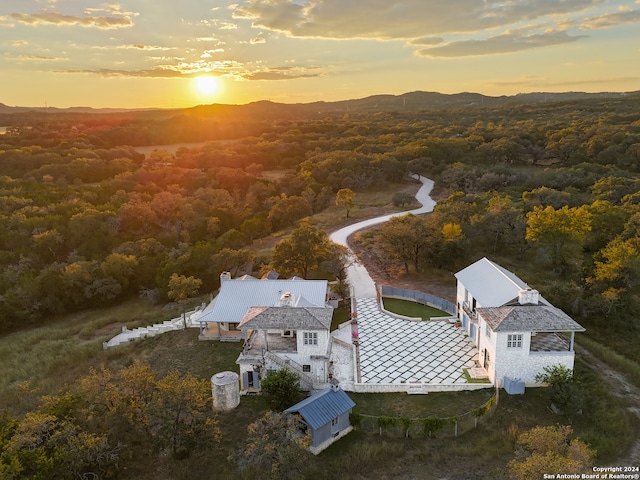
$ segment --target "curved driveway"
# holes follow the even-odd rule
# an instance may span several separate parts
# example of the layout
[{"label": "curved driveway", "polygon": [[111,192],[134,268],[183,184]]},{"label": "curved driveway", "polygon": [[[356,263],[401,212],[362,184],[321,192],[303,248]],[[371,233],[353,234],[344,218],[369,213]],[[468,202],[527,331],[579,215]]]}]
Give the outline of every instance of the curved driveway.
[{"label": "curved driveway", "polygon": [[[436,203],[429,195],[434,185],[433,181],[421,176],[417,176],[423,184],[416,194],[416,199],[421,203],[422,207],[412,210],[390,214],[370,219],[353,224],[333,232],[329,238],[336,243],[349,247],[347,240],[350,235],[358,230],[382,223],[387,221],[393,217],[405,215],[409,213],[416,214],[420,214],[427,213],[432,211]],[[354,290],[354,294],[356,298],[373,298],[377,297],[375,284],[365,267],[360,263],[354,253],[349,249],[351,256],[352,263],[347,269],[347,280]]]}]

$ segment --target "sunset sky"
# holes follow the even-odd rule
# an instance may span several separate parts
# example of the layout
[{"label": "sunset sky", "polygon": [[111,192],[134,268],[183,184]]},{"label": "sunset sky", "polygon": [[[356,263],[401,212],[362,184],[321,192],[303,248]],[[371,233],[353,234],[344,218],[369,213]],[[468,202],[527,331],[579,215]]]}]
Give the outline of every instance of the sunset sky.
[{"label": "sunset sky", "polygon": [[[358,98],[380,93],[399,94],[417,90],[453,93],[467,91],[493,95],[540,91],[640,91],[640,0],[292,0],[153,0],[124,0],[112,3],[77,0],[0,0],[0,102],[10,106],[181,107],[213,103],[245,103],[261,99],[290,103]],[[197,79],[207,72],[214,80]]]}]

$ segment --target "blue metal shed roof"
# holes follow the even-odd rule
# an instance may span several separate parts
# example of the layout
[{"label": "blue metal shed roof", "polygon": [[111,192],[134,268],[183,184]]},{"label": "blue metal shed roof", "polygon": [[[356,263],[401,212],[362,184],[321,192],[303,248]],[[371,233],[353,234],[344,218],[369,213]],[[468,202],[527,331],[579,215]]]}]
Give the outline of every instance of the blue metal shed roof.
[{"label": "blue metal shed roof", "polygon": [[315,430],[332,421],[332,420],[345,413],[355,406],[353,400],[341,389],[334,390],[327,388],[314,394],[302,401],[285,410],[286,413],[293,413],[298,412],[309,426]]}]

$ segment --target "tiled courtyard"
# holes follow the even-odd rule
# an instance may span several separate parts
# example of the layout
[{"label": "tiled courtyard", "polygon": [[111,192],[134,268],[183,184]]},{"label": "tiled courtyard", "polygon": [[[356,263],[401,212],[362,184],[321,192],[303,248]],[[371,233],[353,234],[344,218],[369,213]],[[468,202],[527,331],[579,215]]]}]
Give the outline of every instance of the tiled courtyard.
[{"label": "tiled courtyard", "polygon": [[375,298],[362,298],[357,300],[361,382],[371,384],[395,384],[419,382],[434,384],[460,384],[467,383],[462,369],[474,367],[478,352],[470,338],[465,335],[464,329],[455,327],[446,321],[412,321],[395,318],[380,311]]}]

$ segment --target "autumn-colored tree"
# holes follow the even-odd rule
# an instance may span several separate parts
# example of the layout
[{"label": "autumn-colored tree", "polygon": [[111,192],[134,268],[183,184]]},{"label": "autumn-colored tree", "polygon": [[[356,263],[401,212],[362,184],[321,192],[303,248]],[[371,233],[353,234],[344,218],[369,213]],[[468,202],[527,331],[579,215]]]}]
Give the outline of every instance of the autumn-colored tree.
[{"label": "autumn-colored tree", "polygon": [[508,467],[513,477],[519,480],[528,480],[536,478],[542,478],[550,472],[564,472],[574,474],[578,474],[590,472],[591,462],[595,454],[586,444],[577,438],[569,439],[573,432],[571,426],[538,426],[520,435],[517,442],[521,447],[517,458],[508,462]]},{"label": "autumn-colored tree", "polygon": [[206,380],[196,378],[189,374],[181,374],[174,370],[155,382],[155,388],[152,403],[150,407],[152,426],[155,440],[162,446],[170,446],[174,455],[188,455],[190,450],[197,447],[208,448],[220,439],[220,433],[215,417],[210,416],[212,398],[211,400],[210,383]]},{"label": "autumn-colored tree", "polygon": [[336,194],[336,198],[335,202],[337,206],[342,207],[346,210],[346,218],[349,218],[349,214],[352,207],[353,209],[354,203],[355,193],[350,189],[344,188],[339,190]]},{"label": "autumn-colored tree", "polygon": [[208,448],[219,439],[220,433],[216,418],[212,413],[209,381],[195,378],[191,375],[172,371],[157,380],[149,365],[136,360],[132,365],[116,373],[108,369],[92,370],[89,375],[80,380],[80,389],[89,406],[90,417],[104,428],[108,427],[112,433],[120,438],[132,437],[135,442],[145,441],[159,449],[169,448],[173,454],[179,456],[187,455],[192,448]]},{"label": "autumn-colored tree", "polygon": [[409,274],[409,266],[411,263],[417,273],[420,269],[420,263],[423,251],[428,242],[424,219],[411,214],[407,214],[397,217],[393,217],[380,228],[377,237],[384,252],[392,258],[394,258],[402,262],[406,273]]},{"label": "autumn-colored tree", "polygon": [[281,241],[275,246],[272,257],[272,261],[273,269],[284,275],[298,275],[306,279],[311,269],[315,268],[333,252],[332,243],[325,232],[313,226],[307,222],[301,222],[298,228],[294,230],[289,238]]},{"label": "autumn-colored tree", "polygon": [[291,196],[289,197],[283,196],[274,203],[268,215],[268,219],[271,223],[274,229],[279,229],[292,224],[302,218],[310,216],[313,212],[312,207],[306,199],[300,196]]},{"label": "autumn-colored tree", "polygon": [[553,266],[556,270],[561,271],[570,265],[577,262],[587,234],[591,229],[591,214],[584,207],[572,208],[565,206],[557,210],[550,206],[545,207],[536,207],[527,214],[527,222],[526,239],[539,246],[547,252]]},{"label": "autumn-colored tree", "polygon": [[514,243],[520,238],[524,230],[524,219],[520,208],[516,207],[510,197],[501,195],[492,195],[489,199],[486,209],[482,212],[471,217],[471,223],[473,226],[473,231],[479,233],[480,238],[490,240],[494,254],[500,246]]},{"label": "autumn-colored tree", "polygon": [[184,326],[186,329],[186,309],[185,304],[186,300],[196,295],[202,285],[202,281],[192,276],[188,277],[174,273],[171,275],[168,286],[167,296],[171,299],[179,303],[183,306],[183,318]]},{"label": "autumn-colored tree", "polygon": [[36,410],[28,413],[22,418],[8,421],[4,418],[0,420],[0,477],[10,479],[28,478],[35,480],[46,480],[52,478],[84,478],[93,474],[94,476],[112,474],[119,455],[120,446],[111,446],[105,434],[91,432],[85,429],[77,417],[82,415],[79,396],[64,394],[60,396],[49,396],[44,398]]},{"label": "autumn-colored tree", "polygon": [[311,442],[309,433],[301,431],[295,417],[273,412],[267,412],[259,419],[248,426],[248,432],[246,442],[234,457],[241,472],[254,473],[259,478],[275,480],[294,480],[305,477],[304,471],[310,460],[311,454],[307,449]]}]

